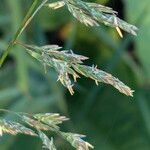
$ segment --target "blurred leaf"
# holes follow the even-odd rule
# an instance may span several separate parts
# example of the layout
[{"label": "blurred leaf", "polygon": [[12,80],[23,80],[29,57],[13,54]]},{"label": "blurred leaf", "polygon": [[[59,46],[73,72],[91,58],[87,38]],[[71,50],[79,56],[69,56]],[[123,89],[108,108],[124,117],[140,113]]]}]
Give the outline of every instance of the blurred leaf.
[{"label": "blurred leaf", "polygon": [[[150,2],[149,0],[145,0],[144,2],[140,0],[125,0],[126,4],[126,6],[127,18],[132,22],[137,22],[139,28],[138,35],[135,40],[135,41],[138,57],[140,60],[145,70],[145,73],[144,73],[147,77],[147,78],[150,82],[150,61],[149,57],[150,55],[149,46],[150,32],[149,28],[150,22],[150,10],[149,8]],[[135,8],[135,4],[136,2],[136,6]]]}]

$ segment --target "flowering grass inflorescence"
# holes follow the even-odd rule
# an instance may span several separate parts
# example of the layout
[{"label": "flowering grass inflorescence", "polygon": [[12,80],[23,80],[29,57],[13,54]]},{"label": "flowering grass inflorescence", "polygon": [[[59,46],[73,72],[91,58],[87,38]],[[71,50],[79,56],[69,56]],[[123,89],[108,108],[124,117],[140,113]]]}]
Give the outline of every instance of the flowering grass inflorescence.
[{"label": "flowering grass inflorescence", "polygon": [[122,93],[123,93],[128,96],[133,96],[133,90],[132,90],[122,82],[118,79],[114,77],[110,74],[103,71],[97,68],[97,66],[87,66],[83,64],[83,61],[88,59],[87,57],[80,55],[74,54],[72,50],[64,50],[60,51],[61,47],[60,47],[57,45],[50,45],[38,47],[38,46],[22,44],[23,43],[18,42],[21,46],[25,47],[29,54],[38,60],[43,64],[45,68],[45,73],[48,65],[49,66],[55,69],[58,74],[58,79],[64,86],[68,88],[69,92],[72,94],[74,94],[73,85],[70,76],[71,75],[76,83],[77,79],[78,78],[82,75],[89,78],[93,79],[98,86],[98,83],[101,82],[112,85]]},{"label": "flowering grass inflorescence", "polygon": [[[89,143],[83,140],[84,137],[85,139],[85,136],[79,134],[68,132],[63,132],[61,131],[59,126],[58,125],[63,123],[63,122],[68,120],[69,119],[64,116],[60,116],[59,114],[55,113],[47,113],[33,114],[21,113],[11,112],[9,113],[13,113],[19,117],[20,120],[21,118],[21,123],[16,122],[12,121],[8,121],[4,119],[1,119],[0,122],[0,135],[1,137],[4,133],[8,133],[14,135],[21,134],[25,134],[31,136],[39,137],[42,140],[43,144],[43,148],[45,148],[51,150],[56,150],[56,146],[54,144],[53,138],[49,139],[48,136],[42,131],[49,131],[53,132],[61,137],[65,140],[69,142],[72,146],[78,150],[89,150],[89,148],[93,148],[93,146]],[[27,127],[23,124],[27,124],[28,125]],[[0,111],[4,111],[6,110],[2,110]]]},{"label": "flowering grass inflorescence", "polygon": [[[121,30],[123,30],[136,36],[137,27],[128,23],[117,17],[117,12],[108,7],[106,7],[96,3],[90,3],[79,0],[61,0],[51,3],[47,0],[34,0],[20,27],[14,36],[0,60],[0,66],[2,65],[7,56],[14,45],[18,44],[22,46],[26,49],[28,53],[39,61],[43,64],[46,72],[47,70],[47,66],[54,68],[58,75],[58,79],[69,91],[73,96],[74,92],[73,87],[73,83],[72,78],[76,82],[80,75],[90,78],[95,81],[97,85],[101,82],[111,85],[117,89],[122,93],[128,96],[133,96],[133,90],[132,90],[117,78],[113,77],[112,75],[101,70],[96,67],[98,66],[87,66],[83,64],[83,61],[88,59],[87,57],[80,55],[74,54],[72,50],[59,50],[63,47],[56,45],[37,46],[25,44],[18,42],[18,38],[40,9],[45,6],[53,9],[57,9],[65,6],[76,19],[87,26],[98,26],[102,23],[107,26],[115,27],[121,37],[123,37]],[[56,150],[54,143],[53,138],[49,139],[43,131],[52,131],[59,135],[70,143],[74,147],[78,150],[88,150],[93,147],[92,145],[82,139],[85,136],[68,132],[62,132],[58,125],[65,121],[69,119],[58,114],[47,113],[45,114],[35,114],[17,113],[11,112],[18,116],[21,119],[22,123],[15,122],[2,119],[0,121],[0,134],[2,137],[3,133],[9,133],[13,135],[20,133],[38,137],[42,140],[44,147],[50,150]],[[23,123],[27,123],[29,127],[24,126]]]}]

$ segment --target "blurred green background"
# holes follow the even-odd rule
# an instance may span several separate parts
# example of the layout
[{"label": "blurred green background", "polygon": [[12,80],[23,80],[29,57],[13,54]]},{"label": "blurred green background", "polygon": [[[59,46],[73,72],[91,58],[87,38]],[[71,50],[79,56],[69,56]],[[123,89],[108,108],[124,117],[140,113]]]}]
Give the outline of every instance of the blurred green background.
[{"label": "blurred green background", "polygon": [[[72,17],[65,7],[54,11],[44,7],[41,12],[37,15],[28,27],[21,38],[24,43],[41,45],[48,44],[57,44],[71,50],[72,48],[75,53],[87,56],[90,58],[85,64],[97,64],[99,68],[108,72],[119,78],[125,83],[135,90],[134,97],[132,98],[123,95],[110,86],[102,84],[96,86],[94,82],[85,78],[79,79],[75,86],[75,94],[71,97],[69,93],[57,80],[57,74],[51,68],[46,75],[42,65],[28,55],[25,50],[17,46],[13,49],[0,71],[0,107],[14,111],[31,112],[58,112],[72,119],[65,123],[62,127],[64,131],[68,131],[80,133],[87,135],[86,139],[95,146],[95,150],[150,150],[150,46],[150,0],[97,0],[96,2],[110,6],[119,12],[119,16],[129,22],[137,26],[139,29],[137,38],[125,33],[122,40],[114,29],[102,25],[98,28],[89,28],[78,22]],[[10,40],[16,31],[32,1],[30,0],[0,0],[0,55],[5,50]],[[15,136],[5,135],[0,138],[0,150],[40,150],[42,144],[40,140],[32,137],[21,135]],[[55,143],[58,149],[63,150],[70,150],[72,147],[60,138],[55,136]],[[1,117],[8,119],[15,118],[11,114],[1,113]]]}]

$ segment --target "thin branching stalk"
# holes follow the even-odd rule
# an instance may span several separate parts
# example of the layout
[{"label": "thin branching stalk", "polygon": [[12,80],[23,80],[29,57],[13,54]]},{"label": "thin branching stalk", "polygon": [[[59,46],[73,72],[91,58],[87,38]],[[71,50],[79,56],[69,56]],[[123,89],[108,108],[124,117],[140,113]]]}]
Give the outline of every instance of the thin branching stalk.
[{"label": "thin branching stalk", "polygon": [[21,31],[20,34],[25,30],[25,29],[34,17],[44,5],[45,5],[48,0],[44,0],[37,8],[30,17],[27,21],[25,25],[23,26]]},{"label": "thin branching stalk", "polygon": [[1,67],[7,56],[15,44],[15,42],[19,37],[24,30],[31,21],[35,15],[42,7],[47,1],[48,0],[43,1],[41,5],[35,10],[35,9],[37,6],[39,0],[34,0],[34,1],[31,6],[24,19],[21,25],[14,36],[14,37],[10,43],[9,44],[6,50],[2,56],[0,60],[0,67]]}]

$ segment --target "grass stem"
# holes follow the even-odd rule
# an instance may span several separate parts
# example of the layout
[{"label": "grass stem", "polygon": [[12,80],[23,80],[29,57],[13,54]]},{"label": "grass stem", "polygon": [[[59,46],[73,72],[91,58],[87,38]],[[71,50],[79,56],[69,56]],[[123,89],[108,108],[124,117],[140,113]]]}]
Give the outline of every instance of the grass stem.
[{"label": "grass stem", "polygon": [[15,42],[19,37],[27,25],[31,21],[30,18],[34,12],[34,10],[37,5],[39,0],[34,0],[34,1],[31,6],[24,19],[21,25],[14,36],[14,37],[10,43],[9,44],[6,50],[3,54],[0,60],[0,68],[11,50],[15,44]]}]

